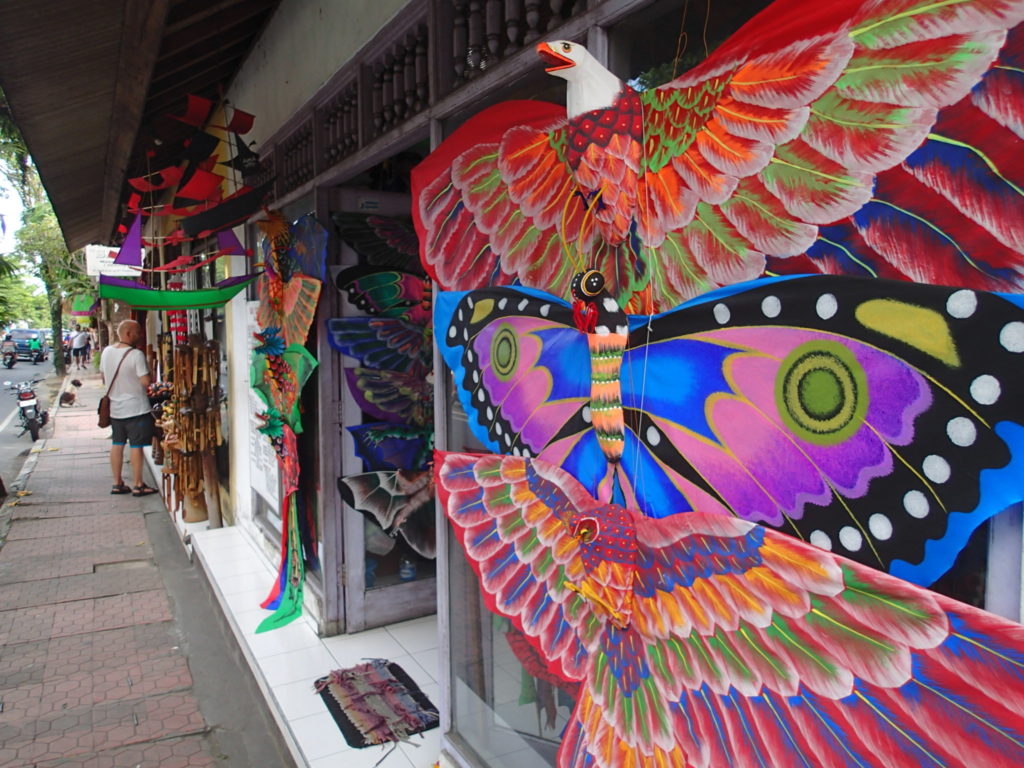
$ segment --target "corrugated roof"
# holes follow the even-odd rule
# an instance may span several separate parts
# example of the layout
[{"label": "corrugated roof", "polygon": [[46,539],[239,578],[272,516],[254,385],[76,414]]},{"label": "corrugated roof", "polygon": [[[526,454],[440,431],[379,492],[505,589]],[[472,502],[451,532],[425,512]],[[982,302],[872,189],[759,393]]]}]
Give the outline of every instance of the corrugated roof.
[{"label": "corrugated roof", "polygon": [[126,175],[144,172],[146,151],[152,146],[153,124],[166,114],[183,109],[188,92],[216,99],[225,91],[280,0],[150,0],[141,3],[130,0],[3,0],[0,4],[0,85],[30,149],[70,249],[109,241],[122,217]]}]

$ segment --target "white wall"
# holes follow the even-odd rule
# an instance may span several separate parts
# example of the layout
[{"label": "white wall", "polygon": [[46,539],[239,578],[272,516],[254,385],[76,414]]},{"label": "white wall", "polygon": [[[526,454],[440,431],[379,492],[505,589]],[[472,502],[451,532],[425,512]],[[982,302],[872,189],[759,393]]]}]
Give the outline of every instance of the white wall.
[{"label": "white wall", "polygon": [[406,4],[406,0],[378,0],[355,2],[351,0],[284,0],[238,74],[227,97],[238,108],[256,115],[254,128],[245,138],[260,145],[284,123]]},{"label": "white wall", "polygon": [[[248,404],[249,392],[249,372],[246,299],[244,291],[226,305],[225,319],[226,325],[228,372],[226,390],[229,399],[228,416],[230,420],[229,457],[231,477],[230,488],[231,505],[236,525],[244,524],[252,521],[251,485],[249,453],[250,420]],[[229,256],[229,274],[237,275],[246,273],[246,256]],[[245,234],[240,227],[234,231],[244,243]]]}]

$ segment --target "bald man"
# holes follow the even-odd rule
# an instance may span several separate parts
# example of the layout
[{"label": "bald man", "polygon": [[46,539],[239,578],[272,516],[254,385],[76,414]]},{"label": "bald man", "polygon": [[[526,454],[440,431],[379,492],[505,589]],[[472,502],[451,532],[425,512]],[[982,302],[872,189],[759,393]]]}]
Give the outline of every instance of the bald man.
[{"label": "bald man", "polygon": [[[157,493],[156,489],[145,484],[143,480],[144,457],[142,448],[151,443],[154,432],[154,423],[146,387],[151,381],[145,354],[136,346],[142,341],[142,328],[135,320],[123,320],[117,328],[118,342],[102,350],[100,369],[104,384],[108,385],[112,433],[110,462],[113,478],[112,494],[130,493],[134,496],[144,496]],[[125,444],[130,447],[130,461],[132,472],[132,487],[126,486],[122,475]]]}]

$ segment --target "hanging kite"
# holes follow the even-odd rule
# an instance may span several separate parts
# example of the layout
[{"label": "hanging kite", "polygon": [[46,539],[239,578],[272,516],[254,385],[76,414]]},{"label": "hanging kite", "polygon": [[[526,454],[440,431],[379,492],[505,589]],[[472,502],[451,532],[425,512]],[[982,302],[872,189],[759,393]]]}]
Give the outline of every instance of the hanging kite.
[{"label": "hanging kite", "polygon": [[566,297],[572,275],[588,267],[599,269],[618,303],[660,312],[711,288],[759,276],[772,256],[771,268],[888,277],[998,291],[1024,289],[1024,175],[1019,162],[1024,134],[1024,31],[1016,28],[1024,16],[1021,0],[838,0],[810,5],[804,0],[778,0],[742,28],[697,68],[659,88],[638,93],[606,70],[578,43],[557,40],[537,47],[550,73],[567,80],[567,109],[535,102],[500,103],[469,120],[414,171],[414,207],[423,263],[442,289],[460,289],[517,282]]},{"label": "hanging kite", "polygon": [[391,268],[423,274],[419,258],[419,243],[416,231],[409,220],[382,216],[340,212],[334,212],[332,216],[342,240],[352,248],[368,265]]},{"label": "hanging kite", "polygon": [[[283,415],[291,429],[298,435],[303,431],[299,406],[299,394],[318,364],[316,358],[301,345],[290,345],[278,354],[253,352],[250,368],[250,380],[252,388],[268,406],[272,406]],[[282,340],[275,336],[272,342],[275,346]]]},{"label": "hanging kite", "polygon": [[335,284],[337,288],[347,294],[349,299],[357,308],[374,316],[396,318],[418,325],[427,325],[430,321],[430,287],[428,282],[416,275],[398,270],[384,269],[374,267],[358,266],[344,269],[336,275]]},{"label": "hanging kite", "polygon": [[274,275],[266,273],[258,277],[257,284],[257,291],[260,301],[257,310],[257,320],[263,328],[272,325],[280,326],[282,334],[289,344],[304,344],[310,327],[315,317],[317,304],[322,284],[317,279],[297,272],[286,283]]},{"label": "hanging kite", "polygon": [[376,422],[347,427],[348,432],[352,435],[356,455],[363,461],[365,471],[396,470],[416,470],[425,468],[432,454],[433,448],[433,430],[432,425],[421,427],[384,422]]},{"label": "hanging kite", "polygon": [[425,376],[432,366],[431,332],[429,327],[411,324],[396,318],[360,317],[329,318],[326,322],[329,343],[335,350],[355,358],[368,367],[415,373]]},{"label": "hanging kite", "polygon": [[101,275],[99,279],[99,294],[101,299],[114,299],[138,309],[155,310],[168,310],[205,309],[223,306],[256,279],[256,275],[245,275],[228,278],[217,283],[210,288],[191,290],[162,290],[148,287],[136,281],[132,280]]},{"label": "hanging kite", "polygon": [[358,367],[345,369],[346,378],[351,392],[361,410],[380,420],[404,423],[419,427],[430,425],[433,421],[433,377],[403,372]]},{"label": "hanging kite", "polygon": [[326,278],[327,241],[328,235],[327,230],[319,223],[314,214],[310,213],[301,217],[290,226],[291,240],[289,255],[296,268],[304,274],[317,279],[323,282]]},{"label": "hanging kite", "polygon": [[445,510],[479,579],[488,609],[513,620],[560,679],[581,682],[578,699],[558,753],[559,768],[650,766],[857,766],[861,768],[1019,766],[1024,759],[1024,628],[742,519],[699,511],[655,519],[595,499],[565,471],[535,459],[438,453],[437,486]]},{"label": "hanging kite", "polygon": [[338,479],[338,488],[346,504],[371,518],[392,538],[400,535],[415,552],[428,559],[436,558],[435,495],[432,470],[409,471],[405,470],[392,470],[357,474]]},{"label": "hanging kite", "polygon": [[275,612],[259,624],[254,633],[273,630],[286,625],[301,615],[305,569],[302,554],[302,537],[299,527],[300,518],[297,501],[300,471],[296,435],[287,424],[282,424],[282,435],[277,440],[271,439],[277,453],[281,469],[282,501],[282,521],[281,561],[277,578],[267,598],[261,603],[261,607]]},{"label": "hanging kite", "polygon": [[949,567],[972,531],[984,520],[1024,497],[1024,400],[1013,391],[1024,353],[1024,298],[892,281],[823,276],[767,279],[721,289],[656,317],[626,315],[606,292],[600,274],[590,271],[574,281],[574,305],[535,290],[503,288],[437,295],[438,348],[450,368],[473,433],[493,452],[538,457],[564,468],[602,501],[616,500],[655,518],[688,510],[727,513],[770,526],[926,586]]},{"label": "hanging kite", "polygon": [[[317,563],[315,517],[311,509],[298,501],[300,468],[295,434],[301,432],[300,391],[318,363],[304,346],[315,313],[321,285],[320,278],[302,273],[304,267],[322,271],[326,234],[308,219],[290,226],[277,211],[268,211],[266,221],[261,224],[265,237],[262,247],[265,270],[258,283],[257,319],[264,330],[256,335],[259,344],[254,348],[251,367],[251,386],[268,406],[264,429],[278,453],[284,488],[281,510],[283,525],[279,577],[262,607],[276,610],[257,628],[260,632],[284,626],[301,614],[303,582],[307,562],[315,568]],[[276,427],[280,422],[283,436],[275,438]]]}]

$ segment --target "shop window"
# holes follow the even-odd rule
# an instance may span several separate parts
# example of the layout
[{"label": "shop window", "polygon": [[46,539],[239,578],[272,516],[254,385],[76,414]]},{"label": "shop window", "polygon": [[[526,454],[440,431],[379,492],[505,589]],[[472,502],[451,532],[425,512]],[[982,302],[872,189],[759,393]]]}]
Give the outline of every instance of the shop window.
[{"label": "shop window", "polygon": [[[555,756],[574,703],[572,690],[554,686],[528,647],[507,620],[490,612],[484,605],[478,580],[466,561],[461,545],[449,527],[446,531],[448,558],[446,589],[450,609],[447,617],[451,728],[445,739],[466,765],[500,768],[532,768],[555,765]],[[725,5],[696,0],[683,12],[677,0],[650,3],[608,31],[610,69],[638,89],[657,87],[695,66],[745,22],[770,4],[770,0],[743,0]],[[1019,505],[978,528],[949,572],[933,585],[933,590],[1019,621],[1021,590],[1021,509]],[[540,98],[560,103],[564,101],[564,83],[532,74],[506,89],[493,89],[471,112],[510,98]],[[479,450],[446,373],[448,450]],[[443,127],[448,134],[472,114],[466,111],[446,120]]]}]

